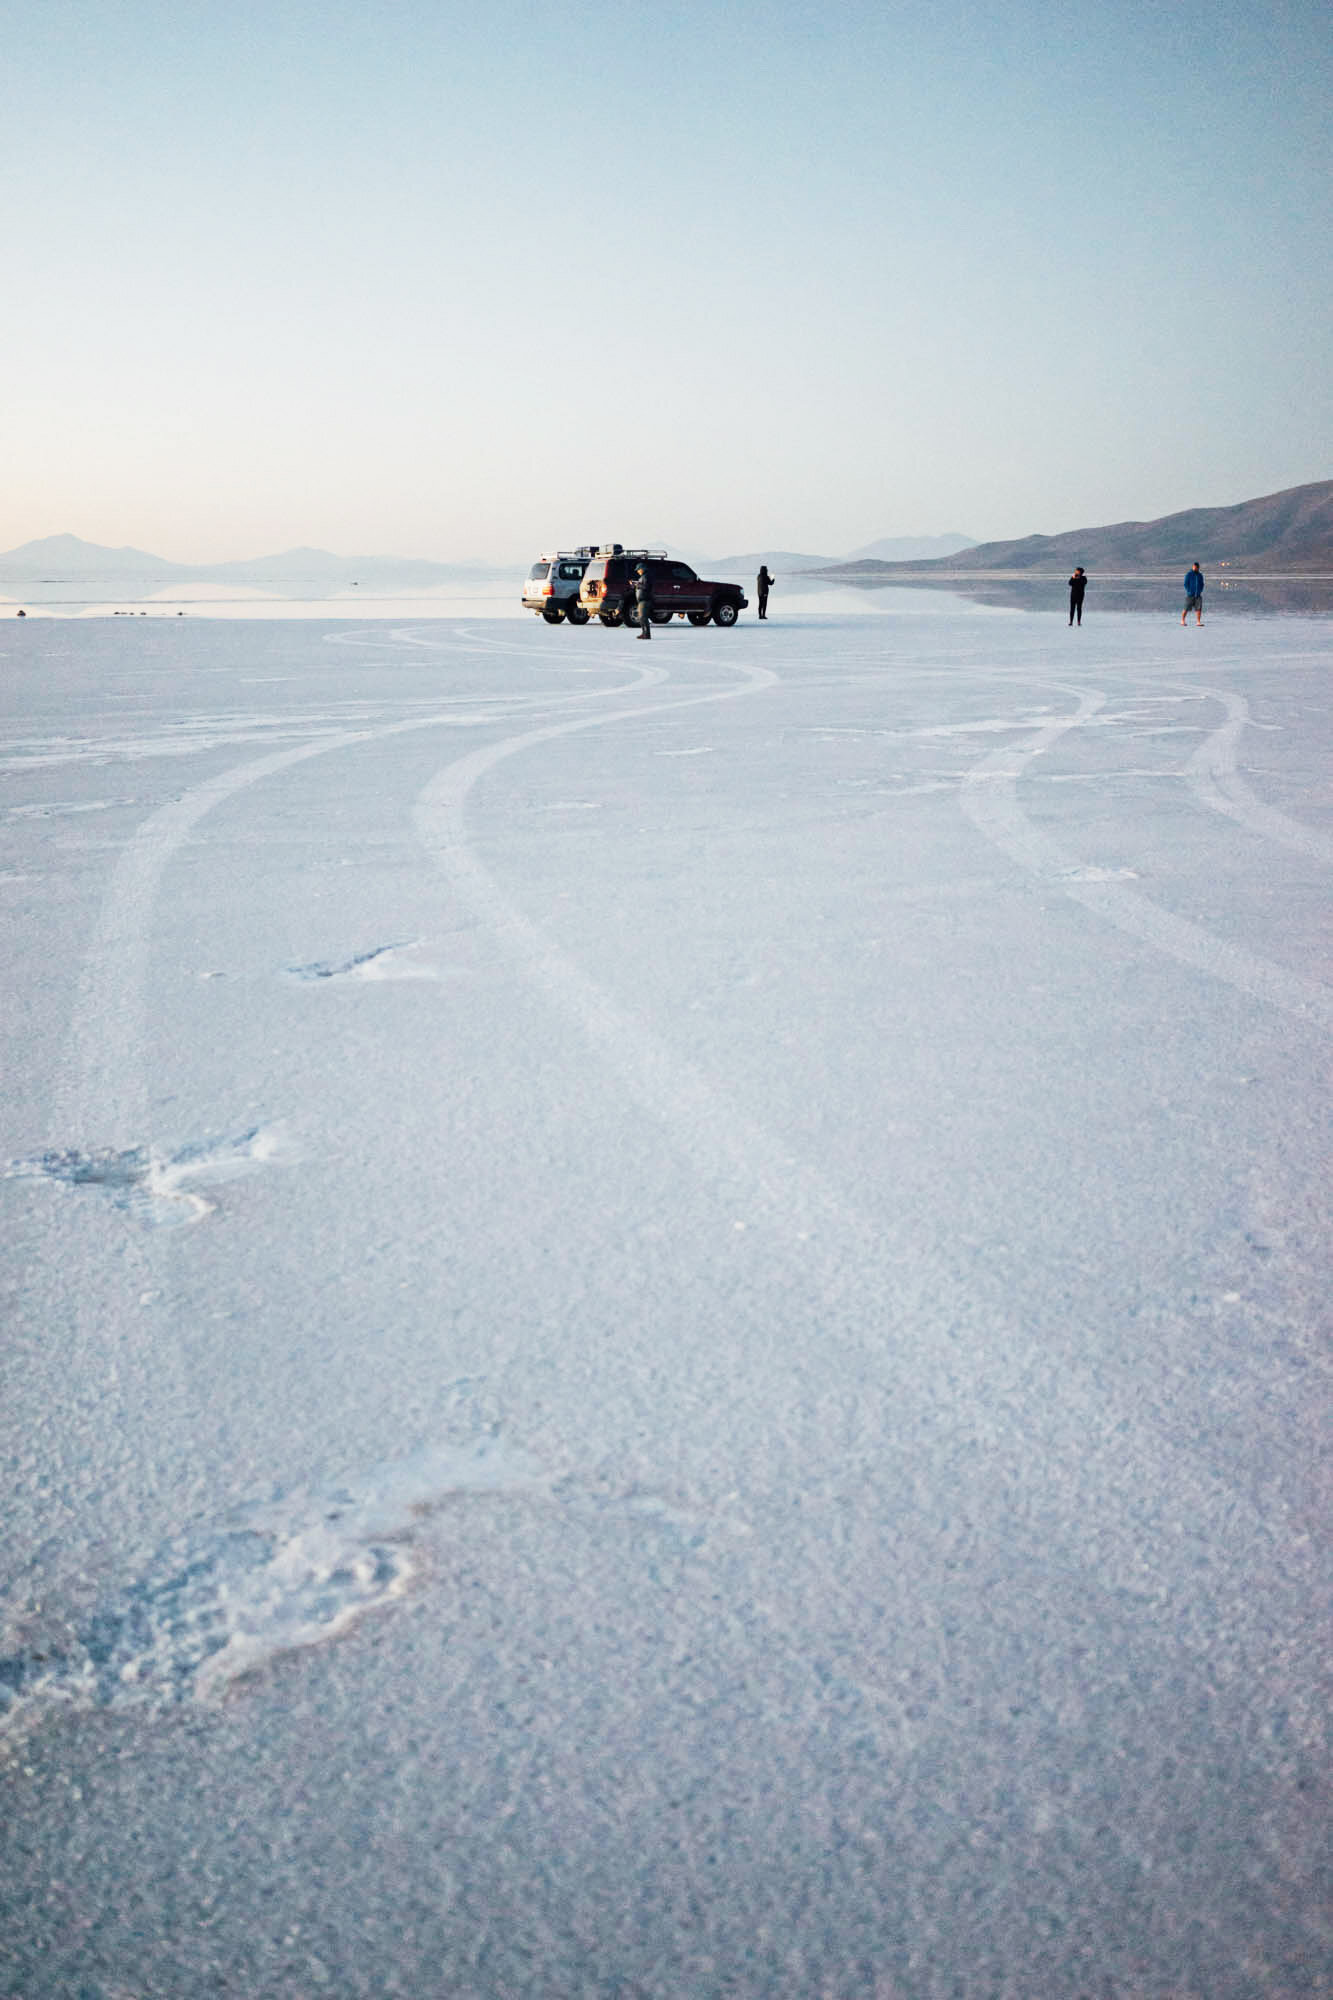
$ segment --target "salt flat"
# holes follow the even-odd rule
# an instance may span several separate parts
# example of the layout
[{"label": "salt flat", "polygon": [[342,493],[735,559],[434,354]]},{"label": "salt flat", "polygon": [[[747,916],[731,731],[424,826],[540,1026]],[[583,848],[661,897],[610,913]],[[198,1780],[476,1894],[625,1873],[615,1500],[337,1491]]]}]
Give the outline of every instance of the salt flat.
[{"label": "salt flat", "polygon": [[1333,624],[1301,619],[1049,618],[887,592],[875,600],[775,599],[773,623],[632,637],[508,618],[8,621],[0,630],[6,1348],[0,1414],[9,1524],[0,1558],[0,1994],[45,1995],[1209,1995],[1333,1993],[1328,1897],[1329,929]]}]

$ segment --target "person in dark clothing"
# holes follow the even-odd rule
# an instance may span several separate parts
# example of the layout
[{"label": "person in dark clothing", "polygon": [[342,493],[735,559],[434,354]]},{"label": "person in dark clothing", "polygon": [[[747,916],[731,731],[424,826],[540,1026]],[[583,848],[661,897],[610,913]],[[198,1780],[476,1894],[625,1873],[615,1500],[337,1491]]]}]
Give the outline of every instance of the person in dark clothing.
[{"label": "person in dark clothing", "polygon": [[653,605],[653,594],[651,576],[646,564],[640,564],[635,573],[634,588],[637,621],[640,626],[639,638],[651,640],[651,616]]},{"label": "person in dark clothing", "polygon": [[759,571],[756,582],[758,598],[758,617],[766,620],[767,612],[767,604],[770,587],[775,580],[770,574],[765,563]]},{"label": "person in dark clothing", "polygon": [[1195,610],[1197,623],[1201,625],[1204,584],[1204,578],[1199,564],[1196,560],[1184,577],[1185,607],[1182,613],[1181,623],[1185,623],[1188,613],[1191,609]]},{"label": "person in dark clothing", "polygon": [[1069,623],[1072,627],[1076,622],[1081,626],[1083,602],[1087,586],[1087,579],[1083,566],[1077,566],[1069,579]]}]

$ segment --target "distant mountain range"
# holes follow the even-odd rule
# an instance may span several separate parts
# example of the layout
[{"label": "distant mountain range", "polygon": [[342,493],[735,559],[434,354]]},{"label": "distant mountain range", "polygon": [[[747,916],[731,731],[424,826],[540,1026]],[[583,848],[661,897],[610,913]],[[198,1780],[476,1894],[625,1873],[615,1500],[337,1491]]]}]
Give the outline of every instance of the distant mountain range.
[{"label": "distant mountain range", "polygon": [[1229,507],[1191,509],[1147,522],[1133,521],[1050,536],[1034,535],[1019,540],[983,543],[931,562],[855,560],[825,567],[820,574],[848,581],[891,581],[909,571],[918,574],[1062,572],[1079,563],[1089,570],[1135,573],[1183,570],[1192,562],[1227,565],[1256,576],[1333,571],[1333,480],[1293,488]]},{"label": "distant mountain range", "polygon": [[976,546],[974,538],[957,534],[946,534],[928,537],[886,537],[853,551],[845,560],[913,561],[946,558]]},{"label": "distant mountain range", "polygon": [[129,546],[113,550],[66,533],[35,540],[0,555],[0,593],[38,603],[81,603],[114,597],[140,598],[163,593],[175,585],[210,584],[270,591],[276,596],[321,598],[353,588],[408,595],[441,583],[514,575],[512,567],[388,557],[342,557],[323,550],[301,547],[268,556],[214,564],[180,564]]},{"label": "distant mountain range", "polygon": [[915,561],[946,557],[975,546],[971,538],[954,534],[926,537],[888,537],[858,548],[841,558],[782,550],[768,550],[733,556],[690,559],[701,573],[752,572],[765,563],[776,573],[792,574],[837,564],[869,559],[889,561]]},{"label": "distant mountain range", "polygon": [[[211,584],[226,588],[264,590],[277,596],[318,599],[356,589],[379,594],[410,595],[442,583],[516,577],[527,565],[462,564],[393,557],[343,557],[317,548],[299,547],[272,555],[212,564],[181,564],[133,547],[108,548],[67,533],[35,540],[0,554],[0,594],[46,604],[81,604],[118,598],[139,599],[168,592],[172,586]],[[684,555],[704,575],[752,575],[764,563],[784,577],[838,563],[837,556],[770,550],[719,558]],[[965,537],[887,538],[841,559],[849,562],[866,555],[888,555],[897,560],[943,555],[971,545]]]},{"label": "distant mountain range", "polygon": [[737,574],[753,575],[765,563],[773,573],[790,574],[823,567],[837,562],[839,558],[780,550],[766,550],[722,557],[685,557],[699,574],[710,577]]},{"label": "distant mountain range", "polygon": [[[947,576],[1060,573],[1079,563],[1089,570],[1138,574],[1168,573],[1197,559],[1206,566],[1224,564],[1257,577],[1333,572],[1333,482],[1323,480],[1228,507],[1192,509],[1147,522],[1134,521],[1058,534],[976,544],[959,535],[883,538],[841,559],[781,550],[691,560],[703,574],[752,576],[763,562],[786,582],[800,572],[863,585],[915,577],[937,581]],[[132,547],[108,548],[60,533],[0,554],[0,595],[37,604],[72,605],[165,596],[173,586],[204,585],[269,592],[276,597],[321,599],[352,592],[407,596],[452,582],[516,579],[523,566],[387,557],[345,557],[305,546],[262,557],[214,564],[180,564]]]}]

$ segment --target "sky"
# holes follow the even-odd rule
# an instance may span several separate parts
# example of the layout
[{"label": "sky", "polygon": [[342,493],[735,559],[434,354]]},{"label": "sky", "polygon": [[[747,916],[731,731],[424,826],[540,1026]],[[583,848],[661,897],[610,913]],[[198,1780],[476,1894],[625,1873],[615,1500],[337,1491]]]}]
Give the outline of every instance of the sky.
[{"label": "sky", "polygon": [[0,153],[7,207],[0,323],[0,550],[60,531],[187,561],[228,560],[309,544],[345,553],[506,560],[589,539],[649,540],[715,553],[780,548],[835,556],[882,536],[948,533],[992,540],[1232,503],[1333,474],[1330,382],[1333,42],[1322,0],[1219,5],[1200,14],[1134,0],[812,7],[783,0],[568,6],[173,0],[0,0],[7,73]]}]

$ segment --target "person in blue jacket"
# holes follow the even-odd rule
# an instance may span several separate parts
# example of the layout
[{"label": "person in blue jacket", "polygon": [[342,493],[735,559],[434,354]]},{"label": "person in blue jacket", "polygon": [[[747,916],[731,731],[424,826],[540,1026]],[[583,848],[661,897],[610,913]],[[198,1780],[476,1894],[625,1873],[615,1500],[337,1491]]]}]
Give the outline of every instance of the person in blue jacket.
[{"label": "person in blue jacket", "polygon": [[1184,578],[1185,604],[1180,621],[1184,624],[1191,608],[1195,611],[1197,623],[1202,624],[1202,609],[1204,586],[1204,578],[1199,564],[1196,560]]}]

